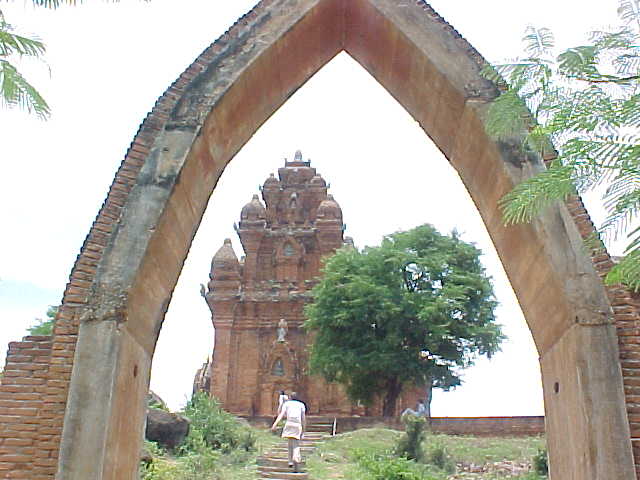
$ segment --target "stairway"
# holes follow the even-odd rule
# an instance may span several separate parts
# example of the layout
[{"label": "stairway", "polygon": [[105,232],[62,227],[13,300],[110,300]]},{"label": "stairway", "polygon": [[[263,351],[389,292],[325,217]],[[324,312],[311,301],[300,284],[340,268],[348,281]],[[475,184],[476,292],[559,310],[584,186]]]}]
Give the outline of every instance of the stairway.
[{"label": "stairway", "polygon": [[317,444],[333,434],[334,419],[325,417],[307,417],[307,428],[304,434],[301,442],[301,446],[303,462],[298,465],[298,472],[294,472],[292,468],[288,466],[287,453],[287,439],[281,439],[281,442],[266,453],[257,459],[258,469],[258,474],[260,479],[282,480],[308,480],[308,474],[305,470],[306,464],[305,460],[314,450]]}]

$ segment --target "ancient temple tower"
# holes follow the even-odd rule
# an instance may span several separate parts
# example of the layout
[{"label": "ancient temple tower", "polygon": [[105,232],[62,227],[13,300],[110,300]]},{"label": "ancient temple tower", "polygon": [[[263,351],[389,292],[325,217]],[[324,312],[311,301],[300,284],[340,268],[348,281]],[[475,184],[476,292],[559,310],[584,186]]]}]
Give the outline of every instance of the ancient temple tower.
[{"label": "ancient temple tower", "polygon": [[276,177],[272,174],[262,186],[262,202],[256,194],[241,210],[239,223],[236,227],[245,255],[240,261],[228,238],[213,257],[209,283],[203,294],[210,308],[215,329],[215,343],[213,361],[203,367],[196,379],[197,388],[206,390],[219,399],[227,411],[245,415],[271,415],[275,413],[278,390],[297,391],[303,395],[311,413],[347,415],[363,413],[363,409],[351,405],[339,386],[327,384],[318,378],[308,376],[306,372],[308,339],[301,327],[304,321],[303,308],[310,299],[309,292],[320,273],[322,258],[331,254],[345,243],[341,208],[328,192],[326,182],[297,151],[293,161],[286,161]]}]

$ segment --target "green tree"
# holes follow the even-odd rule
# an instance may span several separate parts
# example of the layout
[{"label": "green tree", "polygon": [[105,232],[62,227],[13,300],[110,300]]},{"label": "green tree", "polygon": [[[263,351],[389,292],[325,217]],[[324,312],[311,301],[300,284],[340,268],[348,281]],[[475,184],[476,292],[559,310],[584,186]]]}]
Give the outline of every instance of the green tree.
[{"label": "green tree", "polygon": [[501,200],[506,223],[528,222],[552,203],[598,188],[604,189],[603,200],[608,216],[599,229],[599,234],[591,246],[597,248],[624,235],[629,238],[624,258],[607,277],[609,283],[623,282],[637,290],[640,286],[640,229],[636,226],[640,207],[640,146],[638,129],[640,122],[640,0],[620,0],[618,11],[621,23],[616,29],[592,32],[585,44],[557,52],[552,31],[529,27],[523,40],[526,54],[515,61],[487,68],[484,73],[504,90],[490,108],[487,125],[488,133],[503,141],[519,141],[523,149],[537,153],[544,159],[552,158],[546,169],[516,187]]},{"label": "green tree", "polygon": [[379,394],[383,399],[383,415],[394,415],[398,396],[405,385],[425,385],[429,402],[432,388],[449,389],[461,384],[460,371],[473,364],[478,355],[491,355],[497,351],[503,336],[494,316],[495,301],[491,284],[479,260],[480,252],[475,246],[461,241],[455,232],[450,236],[442,236],[431,225],[422,225],[411,230],[386,236],[380,247],[367,247],[362,252],[347,246],[326,261],[322,278],[312,291],[315,300],[304,309],[308,319],[305,325],[313,339],[310,356],[311,371],[344,385],[350,399],[368,404]]},{"label": "green tree", "polygon": [[35,319],[36,323],[31,326],[27,329],[30,335],[52,335],[56,317],[58,310],[58,306],[49,306],[46,313],[46,319]]}]

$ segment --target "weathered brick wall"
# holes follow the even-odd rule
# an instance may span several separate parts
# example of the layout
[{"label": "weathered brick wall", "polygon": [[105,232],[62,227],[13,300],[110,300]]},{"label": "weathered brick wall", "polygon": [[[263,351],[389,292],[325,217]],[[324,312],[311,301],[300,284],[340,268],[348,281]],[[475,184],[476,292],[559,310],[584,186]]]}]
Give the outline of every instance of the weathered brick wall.
[{"label": "weathered brick wall", "polygon": [[545,433],[544,416],[520,416],[518,417],[460,417],[438,418],[432,419],[432,431],[452,435],[496,436],[524,436],[541,435]]},{"label": "weathered brick wall", "polygon": [[[435,417],[431,419],[431,430],[437,433],[453,435],[491,436],[526,436],[541,435],[545,433],[544,416],[515,416],[513,417]],[[336,422],[337,433],[342,433],[364,428],[386,427],[398,430],[404,430],[404,426],[399,417],[337,417]],[[270,427],[273,421],[273,417],[258,417],[246,417],[247,421],[256,427],[265,428]],[[319,421],[333,422],[333,417],[322,417]],[[317,417],[309,417],[309,421],[313,421]]]},{"label": "weathered brick wall", "polygon": [[22,342],[10,342],[3,376],[0,386],[0,478],[37,480],[51,478],[51,467],[55,466],[56,458],[51,456],[51,450],[46,449],[46,443],[51,437],[43,427],[40,415],[47,389],[47,377],[49,368],[52,343],[50,336],[26,336]]},{"label": "weathered brick wall", "polygon": [[[43,454],[42,464],[46,463],[46,476],[43,475],[42,479],[52,479],[56,472],[59,447],[70,379],[77,336],[77,323],[73,319],[73,309],[68,306],[62,306],[59,311],[52,339],[52,343],[49,369],[47,373],[46,384],[43,395],[40,413],[40,424],[41,432],[38,443],[38,448]],[[73,287],[73,276],[65,294],[66,299],[68,290]]]},{"label": "weathered brick wall", "polygon": [[[545,433],[544,416],[517,416],[513,417],[435,417],[431,419],[431,432],[452,435],[490,436],[526,436],[541,435]],[[399,430],[404,430],[404,426],[399,417],[388,418],[380,417],[369,418],[365,417],[349,417],[345,418],[338,418],[336,424],[338,434],[362,428],[368,428],[378,426],[384,426]]]}]

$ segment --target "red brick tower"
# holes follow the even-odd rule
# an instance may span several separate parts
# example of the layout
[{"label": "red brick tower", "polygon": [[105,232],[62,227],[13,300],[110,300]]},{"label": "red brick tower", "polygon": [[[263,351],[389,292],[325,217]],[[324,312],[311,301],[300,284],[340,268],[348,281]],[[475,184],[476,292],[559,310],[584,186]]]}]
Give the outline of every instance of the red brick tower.
[{"label": "red brick tower", "polygon": [[210,308],[215,331],[213,362],[204,365],[197,373],[194,388],[207,391],[221,401],[224,408],[232,413],[251,416],[275,414],[278,392],[283,390],[299,392],[308,405],[311,414],[330,414],[340,416],[380,414],[380,404],[366,410],[351,404],[340,385],[326,383],[320,378],[307,375],[307,346],[309,341],[302,327],[304,321],[303,306],[311,300],[309,291],[317,281],[323,259],[345,244],[342,209],[328,192],[326,182],[297,151],[293,160],[278,170],[278,179],[272,173],[261,188],[264,205],[256,194],[242,209],[239,224],[235,227],[246,255],[239,261],[228,238],[213,258],[208,288],[202,292]]},{"label": "red brick tower", "polygon": [[215,333],[214,360],[199,375],[211,378],[207,390],[221,401],[225,409],[236,414],[253,415],[274,415],[278,390],[297,391],[302,394],[312,413],[351,415],[362,411],[352,406],[340,388],[306,374],[308,340],[301,326],[304,321],[303,307],[310,299],[309,292],[319,275],[322,258],[344,245],[342,211],[331,195],[327,195],[327,183],[297,151],[293,161],[285,161],[285,166],[279,169],[277,178],[272,174],[261,187],[264,205],[256,194],[241,210],[240,221],[236,229],[245,252],[243,259],[239,261],[228,238],[213,258],[209,283],[204,295],[211,310]]}]

